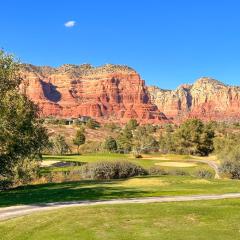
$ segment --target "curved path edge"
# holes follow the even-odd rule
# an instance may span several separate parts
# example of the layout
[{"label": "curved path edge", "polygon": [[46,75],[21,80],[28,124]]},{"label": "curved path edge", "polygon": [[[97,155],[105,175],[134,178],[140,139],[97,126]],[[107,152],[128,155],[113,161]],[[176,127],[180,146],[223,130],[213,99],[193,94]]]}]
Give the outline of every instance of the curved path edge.
[{"label": "curved path edge", "polygon": [[214,178],[217,179],[221,179],[220,173],[219,164],[218,164],[215,162],[211,160],[205,160],[193,159],[195,160],[191,160],[191,161],[203,163],[208,164],[210,168],[211,168],[215,171],[215,175]]},{"label": "curved path edge", "polygon": [[159,197],[137,198],[122,199],[102,200],[92,200],[64,202],[44,203],[43,204],[27,205],[16,206],[0,208],[0,221],[6,220],[30,214],[36,212],[51,210],[69,207],[84,206],[100,205],[119,204],[143,203],[152,203],[175,202],[195,201],[200,200],[214,200],[225,199],[240,198],[240,193],[228,193],[226,194],[222,194],[200,195],[178,196],[165,196]]}]

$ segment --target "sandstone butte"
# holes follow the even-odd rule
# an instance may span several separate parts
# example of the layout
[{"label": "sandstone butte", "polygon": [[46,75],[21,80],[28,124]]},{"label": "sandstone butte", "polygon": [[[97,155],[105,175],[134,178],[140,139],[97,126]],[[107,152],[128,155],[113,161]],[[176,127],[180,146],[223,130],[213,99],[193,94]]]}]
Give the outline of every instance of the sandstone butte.
[{"label": "sandstone butte", "polygon": [[23,92],[39,106],[40,114],[42,117],[73,118],[81,116],[89,116],[100,122],[115,122],[124,123],[133,117],[142,123],[155,123],[180,122],[188,118],[199,118],[207,121],[211,120],[222,121],[240,121],[240,87],[228,86],[216,80],[209,78],[201,78],[191,85],[181,85],[175,90],[164,90],[154,86],[147,87],[137,72],[128,66],[116,65],[109,64],[99,67],[93,67],[89,64],[77,65],[70,65],[68,64],[55,68],[45,66],[41,67],[27,64],[22,65],[21,75],[23,79],[21,90]]}]

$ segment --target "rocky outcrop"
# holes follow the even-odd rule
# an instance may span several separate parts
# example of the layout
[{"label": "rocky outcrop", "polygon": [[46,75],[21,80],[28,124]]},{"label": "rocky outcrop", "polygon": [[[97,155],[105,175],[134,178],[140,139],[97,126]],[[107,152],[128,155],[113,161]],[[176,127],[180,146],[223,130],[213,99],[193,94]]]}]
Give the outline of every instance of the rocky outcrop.
[{"label": "rocky outcrop", "polygon": [[145,83],[133,69],[126,66],[114,65],[110,64],[95,68],[88,64],[83,65],[64,65],[58,68],[44,67],[38,67],[31,65],[23,65],[21,74],[24,81],[21,88],[23,92],[38,105],[42,116],[54,116],[67,118],[69,117],[90,116],[100,121],[116,121],[125,122],[132,118],[136,118],[139,122],[146,123],[158,123],[167,121],[166,115],[159,111],[156,105],[152,104],[149,98],[149,94],[146,88]]},{"label": "rocky outcrop", "polygon": [[222,121],[240,121],[240,87],[230,86],[224,84],[216,80],[209,78],[204,77],[199,79],[192,85],[182,85],[175,90],[163,90],[156,87],[148,87],[149,92],[151,101],[157,105],[159,109],[165,113],[167,117],[172,119],[176,122],[181,121],[187,118],[192,117],[196,117],[207,121],[211,120]]},{"label": "rocky outcrop", "polygon": [[96,68],[88,64],[78,65],[72,65],[66,64],[57,68],[47,67],[39,67],[31,65],[23,65],[21,73],[24,80],[21,88],[34,102],[38,104],[41,116],[53,116],[65,118],[84,116],[90,116],[101,122],[108,121],[127,122],[130,118],[134,118],[143,123],[180,122],[189,117],[196,117],[205,120],[236,121],[240,121],[240,87],[229,86],[211,78],[204,77],[199,79],[192,85],[185,84],[180,86],[175,90],[164,90],[154,86],[146,87],[144,82],[136,71],[129,67],[120,65],[113,65],[109,64]]}]

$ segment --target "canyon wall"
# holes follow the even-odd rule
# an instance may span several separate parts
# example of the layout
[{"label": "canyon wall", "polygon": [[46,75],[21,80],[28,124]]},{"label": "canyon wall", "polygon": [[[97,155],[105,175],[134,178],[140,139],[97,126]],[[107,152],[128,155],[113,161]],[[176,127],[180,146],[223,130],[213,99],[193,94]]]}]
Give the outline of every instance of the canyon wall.
[{"label": "canyon wall", "polygon": [[179,86],[176,90],[163,90],[154,86],[148,87],[148,89],[151,101],[158,106],[158,108],[166,114],[166,116],[176,122],[182,121],[187,118],[199,118],[206,121],[214,120],[217,121],[240,121],[240,87],[234,86],[229,86],[211,78],[204,77],[197,80],[194,84],[190,85],[183,85]]},{"label": "canyon wall", "polygon": [[58,68],[44,67],[38,67],[31,65],[24,65],[21,73],[23,80],[22,90],[39,106],[41,115],[45,117],[54,116],[65,118],[84,116],[90,116],[100,121],[116,121],[125,122],[132,118],[134,118],[143,123],[158,123],[168,121],[165,115],[158,110],[157,106],[151,103],[145,83],[135,71],[127,66],[113,65],[108,64],[101,67],[95,68],[87,64],[78,66],[76,65],[64,65]]},{"label": "canyon wall", "polygon": [[101,122],[107,122],[112,121],[124,123],[133,117],[142,123],[153,123],[180,122],[188,118],[196,117],[207,121],[211,120],[224,121],[240,121],[240,87],[226,85],[216,80],[204,77],[199,79],[192,85],[187,84],[179,86],[176,90],[164,90],[154,86],[147,87],[136,71],[131,68],[126,66],[109,64],[95,68],[88,64],[78,65],[71,65],[67,64],[57,68],[47,67],[40,67],[24,64],[21,73],[23,80],[21,88],[39,107],[41,116],[47,117],[52,116],[63,118],[69,118],[83,116],[90,116]]}]

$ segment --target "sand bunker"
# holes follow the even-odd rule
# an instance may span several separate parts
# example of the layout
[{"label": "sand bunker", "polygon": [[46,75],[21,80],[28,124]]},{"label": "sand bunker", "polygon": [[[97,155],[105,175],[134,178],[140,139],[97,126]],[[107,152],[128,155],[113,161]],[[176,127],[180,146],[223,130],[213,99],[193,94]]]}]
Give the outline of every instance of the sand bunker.
[{"label": "sand bunker", "polygon": [[55,161],[57,160],[53,161],[55,160],[45,160],[47,161],[42,161],[41,164],[42,167],[48,167],[60,162],[61,161]]},{"label": "sand bunker", "polygon": [[193,180],[189,180],[184,182],[195,184],[212,184],[214,183],[206,179],[195,179]]},{"label": "sand bunker", "polygon": [[194,167],[198,165],[194,163],[178,162],[161,162],[160,163],[156,163],[154,164],[160,166],[173,167]]},{"label": "sand bunker", "polygon": [[172,160],[170,158],[162,157],[143,157],[143,159],[156,160],[167,161]]}]

